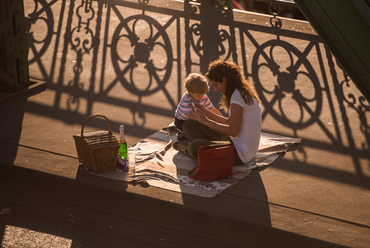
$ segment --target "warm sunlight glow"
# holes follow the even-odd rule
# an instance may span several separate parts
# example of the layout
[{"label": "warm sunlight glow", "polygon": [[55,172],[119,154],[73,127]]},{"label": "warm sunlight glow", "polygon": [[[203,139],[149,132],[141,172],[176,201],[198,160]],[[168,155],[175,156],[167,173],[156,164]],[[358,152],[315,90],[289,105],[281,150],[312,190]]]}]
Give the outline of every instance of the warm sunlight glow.
[{"label": "warm sunlight glow", "polygon": [[29,229],[7,225],[6,224],[1,246],[2,248],[33,247],[39,247],[37,248],[47,247],[70,248],[72,245],[72,240],[57,236],[40,232],[34,231]]}]

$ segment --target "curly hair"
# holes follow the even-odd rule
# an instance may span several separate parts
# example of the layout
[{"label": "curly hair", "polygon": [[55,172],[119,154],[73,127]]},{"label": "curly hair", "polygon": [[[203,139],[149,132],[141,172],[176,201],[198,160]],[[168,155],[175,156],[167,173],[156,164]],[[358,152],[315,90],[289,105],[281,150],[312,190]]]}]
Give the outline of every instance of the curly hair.
[{"label": "curly hair", "polygon": [[217,82],[222,82],[223,78],[227,79],[226,80],[226,87],[225,91],[224,96],[221,100],[221,106],[224,108],[230,108],[230,102],[231,96],[235,90],[235,88],[239,90],[245,102],[249,105],[253,104],[253,97],[260,104],[260,100],[254,89],[250,85],[247,79],[244,78],[239,67],[236,63],[232,62],[228,62],[221,60],[214,60],[209,65],[208,71],[205,75],[208,79]]},{"label": "curly hair", "polygon": [[185,86],[186,90],[190,93],[194,93],[203,94],[207,93],[209,90],[209,88],[207,80],[204,76],[198,73],[190,73],[185,80]]}]

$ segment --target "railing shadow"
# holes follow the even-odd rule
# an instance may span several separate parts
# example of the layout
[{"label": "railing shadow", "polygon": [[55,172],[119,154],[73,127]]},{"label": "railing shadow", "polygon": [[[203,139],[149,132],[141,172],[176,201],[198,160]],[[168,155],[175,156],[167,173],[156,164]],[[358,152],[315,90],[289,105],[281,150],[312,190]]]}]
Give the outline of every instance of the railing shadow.
[{"label": "railing shadow", "polygon": [[[183,92],[183,80],[189,72],[206,72],[209,62],[218,58],[235,61],[242,67],[245,75],[254,84],[263,106],[263,121],[272,121],[289,132],[274,130],[267,131],[299,137],[305,129],[316,128],[329,142],[307,137],[294,153],[297,161],[311,166],[306,155],[306,148],[316,148],[324,151],[343,153],[351,158],[356,170],[356,177],[348,173],[337,179],[330,168],[328,173],[313,173],[318,177],[330,180],[341,180],[345,183],[357,185],[357,178],[368,179],[363,173],[361,161],[369,159],[370,145],[370,106],[356,90],[345,72],[339,68],[329,50],[316,35],[282,27],[288,22],[275,17],[258,17],[260,21],[242,20],[231,11],[187,3],[183,3],[182,8],[176,3],[169,7],[156,2],[157,6],[150,5],[150,1],[105,1],[77,0],[63,1],[27,0],[27,21],[29,29],[30,66],[38,69],[40,78],[48,82],[48,88],[55,91],[54,105],[50,107],[41,106],[31,110],[42,115],[46,108],[53,108],[53,117],[74,125],[104,107],[96,110],[97,105],[119,106],[134,118],[125,124],[128,133],[143,138],[158,130],[147,127],[155,116],[173,117],[174,111]],[[259,187],[260,198],[267,202],[266,193],[261,180]],[[220,95],[211,90],[209,94],[212,101],[217,105]],[[121,122],[117,117],[111,124],[116,131]],[[106,123],[98,122],[90,125],[98,127]],[[152,102],[149,97],[157,99],[161,104]],[[62,102],[66,102],[66,108],[60,108]],[[370,188],[370,184],[361,184],[362,187]],[[303,170],[296,170],[296,173],[308,173]],[[268,214],[268,205],[264,212]]]}]

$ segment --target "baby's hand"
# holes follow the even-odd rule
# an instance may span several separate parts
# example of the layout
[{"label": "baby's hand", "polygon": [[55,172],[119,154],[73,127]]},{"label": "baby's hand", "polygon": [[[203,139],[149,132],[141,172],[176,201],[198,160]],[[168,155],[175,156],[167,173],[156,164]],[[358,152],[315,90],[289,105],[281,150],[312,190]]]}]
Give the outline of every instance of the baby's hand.
[{"label": "baby's hand", "polygon": [[192,101],[190,105],[192,109],[193,114],[194,112],[194,115],[196,111],[196,107],[194,103]]}]

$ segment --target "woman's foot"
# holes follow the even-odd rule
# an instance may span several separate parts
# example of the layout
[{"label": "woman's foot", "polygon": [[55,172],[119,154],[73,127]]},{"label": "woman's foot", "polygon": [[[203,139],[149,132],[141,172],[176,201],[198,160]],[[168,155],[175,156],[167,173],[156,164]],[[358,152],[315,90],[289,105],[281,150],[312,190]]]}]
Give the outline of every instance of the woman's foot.
[{"label": "woman's foot", "polygon": [[187,139],[184,133],[179,130],[177,136],[177,140],[181,142],[182,141],[187,140]]},{"label": "woman's foot", "polygon": [[173,145],[174,149],[178,151],[183,153],[188,154],[188,150],[189,142],[185,140],[184,140],[180,142],[175,142]]}]

